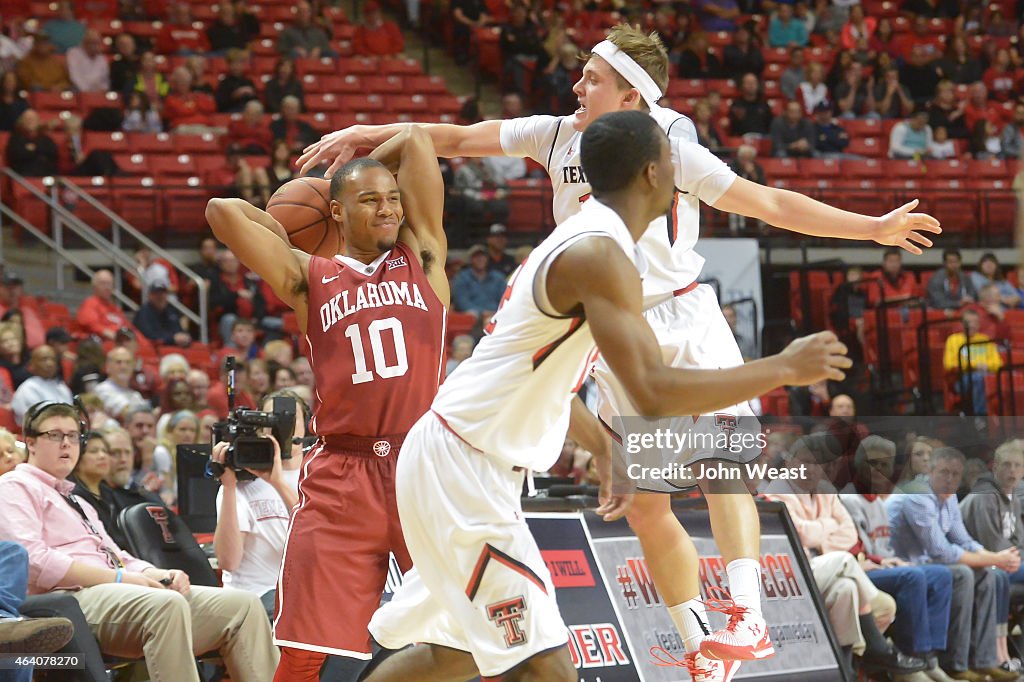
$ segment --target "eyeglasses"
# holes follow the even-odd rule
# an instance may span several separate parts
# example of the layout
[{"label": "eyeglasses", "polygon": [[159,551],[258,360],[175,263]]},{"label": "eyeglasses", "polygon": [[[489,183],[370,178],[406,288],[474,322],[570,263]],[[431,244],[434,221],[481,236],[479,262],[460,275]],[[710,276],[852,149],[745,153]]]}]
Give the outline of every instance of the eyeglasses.
[{"label": "eyeglasses", "polygon": [[59,430],[52,430],[38,434],[38,436],[55,443],[61,443],[66,437],[71,444],[78,443],[81,436],[79,431],[64,432]]}]

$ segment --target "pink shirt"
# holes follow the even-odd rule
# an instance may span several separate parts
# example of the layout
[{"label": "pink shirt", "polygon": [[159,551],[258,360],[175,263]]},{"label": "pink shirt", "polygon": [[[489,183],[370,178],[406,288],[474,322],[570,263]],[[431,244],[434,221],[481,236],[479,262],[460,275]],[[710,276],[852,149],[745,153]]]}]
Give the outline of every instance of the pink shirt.
[{"label": "pink shirt", "polygon": [[79,504],[95,532],[89,528],[81,516],[64,498],[75,487],[70,481],[57,479],[34,465],[21,463],[12,471],[0,477],[0,540],[9,540],[22,545],[29,553],[29,595],[40,594],[59,589],[82,589],[81,585],[61,582],[74,561],[103,568],[116,568],[103,546],[116,553],[128,571],[137,572],[153,567],[150,563],[137,559],[118,547],[108,534],[91,505],[79,499]]}]

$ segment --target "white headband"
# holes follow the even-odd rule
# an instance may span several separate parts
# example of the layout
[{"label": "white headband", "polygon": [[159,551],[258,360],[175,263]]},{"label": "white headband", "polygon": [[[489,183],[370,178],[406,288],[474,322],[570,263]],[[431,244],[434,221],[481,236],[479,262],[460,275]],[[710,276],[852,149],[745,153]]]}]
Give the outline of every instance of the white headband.
[{"label": "white headband", "polygon": [[664,95],[649,74],[634,60],[609,40],[604,40],[596,45],[591,52],[600,56],[608,62],[617,73],[621,76],[631,85],[636,88],[649,107],[653,111],[657,106],[657,102]]}]

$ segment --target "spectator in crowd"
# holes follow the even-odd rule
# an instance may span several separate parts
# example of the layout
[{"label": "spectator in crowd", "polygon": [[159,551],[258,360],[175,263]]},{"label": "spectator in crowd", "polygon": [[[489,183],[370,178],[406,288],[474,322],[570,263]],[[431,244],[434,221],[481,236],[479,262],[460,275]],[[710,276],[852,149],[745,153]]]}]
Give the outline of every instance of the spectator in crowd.
[{"label": "spectator in crowd", "polygon": [[930,30],[927,18],[919,16],[912,19],[911,31],[903,35],[899,43],[899,56],[904,62],[912,60],[912,54],[915,48],[923,48],[928,61],[940,58],[941,41]]},{"label": "spectator in crowd", "polygon": [[[234,354],[238,359],[245,360],[257,358],[259,351],[259,347],[256,343],[256,327],[252,320],[245,318],[236,318],[231,325],[228,339],[224,346],[224,355]],[[250,370],[250,380],[252,374]]]},{"label": "spectator in crowd", "polygon": [[752,73],[760,77],[765,67],[765,61],[758,41],[746,26],[739,26],[733,36],[732,43],[724,47],[722,58],[722,76],[728,78],[739,78],[748,73]]},{"label": "spectator in crowd", "polygon": [[[265,309],[265,303],[259,291],[258,281],[249,277],[243,272],[236,256],[230,250],[222,250],[217,258],[221,276],[210,284],[210,307],[219,317],[218,323],[221,339],[227,339],[232,336],[235,322],[240,317],[249,320],[259,319],[263,317]],[[254,352],[246,357],[256,357]]]},{"label": "spectator in crowd", "polygon": [[739,331],[738,322],[738,315],[735,307],[730,304],[725,304],[721,309],[740,350],[744,361],[757,359],[759,356],[757,352],[756,341],[753,336],[744,334]]},{"label": "spectator in crowd", "polygon": [[488,267],[493,270],[497,270],[503,277],[507,278],[517,266],[515,259],[507,250],[508,239],[506,226],[501,223],[495,223],[490,226],[486,240],[486,244],[488,255]]},{"label": "spectator in crowd", "polygon": [[946,566],[938,565],[913,566],[895,556],[889,541],[890,527],[884,500],[892,489],[892,481],[879,472],[883,462],[889,462],[889,475],[896,450],[895,443],[876,436],[869,436],[860,445],[855,456],[857,471],[867,470],[875,484],[863,492],[839,495],[840,501],[848,512],[857,531],[858,543],[850,549],[873,584],[882,591],[893,596],[896,602],[896,618],[890,631],[897,648],[925,659],[929,665],[924,679],[949,680],[939,667],[936,652],[946,650],[952,594],[952,574]]},{"label": "spectator in crowd", "polygon": [[177,500],[176,449],[178,445],[195,444],[198,432],[198,420],[193,412],[186,410],[180,410],[171,414],[162,430],[158,428],[157,437],[157,444],[153,451],[153,471],[160,475],[163,484],[158,492],[163,502],[169,506],[175,505]]},{"label": "spectator in crowd", "polygon": [[294,355],[291,343],[282,339],[267,341],[263,348],[263,358],[280,366],[289,366],[294,358]]},{"label": "spectator in crowd", "polygon": [[17,74],[13,70],[0,73],[0,131],[10,131],[14,129],[17,120],[29,107],[28,101],[22,96]]},{"label": "spectator in crowd", "polygon": [[[757,149],[751,145],[743,144],[737,150],[736,155],[729,167],[739,176],[754,183],[765,184],[765,175],[763,169],[756,159]],[[729,223],[731,232],[737,232],[745,228],[747,224],[747,217],[736,214],[730,214]]]},{"label": "spectator in crowd", "polygon": [[154,471],[153,453],[157,444],[156,435],[156,419],[150,405],[146,404],[129,410],[123,418],[123,422],[131,440],[134,466],[132,473],[132,483],[144,490],[151,493],[156,493],[161,489],[163,481],[159,474]]},{"label": "spectator in crowd", "polygon": [[198,369],[190,369],[186,377],[186,381],[192,393],[192,404],[195,411],[200,412],[208,408],[208,395],[211,385],[210,378],[206,371]]},{"label": "spectator in crowd", "polygon": [[297,380],[295,373],[288,366],[274,366],[272,374],[272,379],[270,387],[272,391],[278,391],[284,389],[288,389],[296,386]]},{"label": "spectator in crowd", "polygon": [[118,168],[110,152],[103,150],[90,150],[86,147],[83,134],[82,119],[76,115],[63,116],[64,140],[64,145],[58,148],[58,171],[63,174],[74,176],[111,176],[117,173]]},{"label": "spectator in crowd", "polygon": [[970,141],[970,150],[974,159],[980,160],[997,159],[1002,158],[1001,140],[998,126],[990,120],[984,119],[975,122]]},{"label": "spectator in crowd", "polygon": [[772,155],[776,157],[812,157],[815,145],[815,127],[805,116],[800,102],[791,101],[786,104],[784,113],[773,120],[771,126]]},{"label": "spectator in crowd", "polygon": [[[229,466],[221,476],[216,503],[218,521],[214,538],[214,550],[224,574],[223,582],[226,587],[252,592],[259,595],[269,619],[274,615],[277,582],[287,537],[288,523],[291,511],[298,503],[297,485],[303,458],[302,441],[284,444],[290,449],[290,457],[282,458],[281,445],[274,440],[275,455],[272,470],[246,470],[248,475],[241,477]],[[264,411],[272,409],[274,396],[296,398],[296,414],[293,438],[305,438],[308,407],[293,392],[281,391],[267,397],[263,404]],[[228,444],[221,442],[214,446],[212,461],[223,463]]]},{"label": "spectator in crowd", "polygon": [[469,50],[472,34],[474,29],[486,26],[492,22],[492,18],[487,12],[486,6],[483,0],[451,0],[450,9],[453,21],[452,25],[454,56],[456,63],[460,65],[465,64],[469,59]]},{"label": "spectator in crowd", "polygon": [[959,250],[954,248],[948,248],[943,251],[943,268],[937,271],[928,282],[927,291],[928,307],[949,310],[955,310],[975,300],[977,294],[970,277],[965,274],[962,269],[962,257]]},{"label": "spectator in crowd", "polygon": [[270,155],[272,139],[268,125],[264,118],[264,107],[258,100],[252,99],[245,104],[241,118],[237,120],[232,120],[228,127],[227,142],[229,146],[236,145],[243,154]]},{"label": "spectator in crowd", "polygon": [[294,166],[291,162],[291,150],[287,142],[281,138],[271,142],[271,156],[270,165],[265,169],[268,180],[268,190],[271,195],[284,184],[295,177]]},{"label": "spectator in crowd", "polygon": [[52,347],[44,344],[32,350],[27,368],[32,376],[23,381],[14,394],[11,407],[19,423],[30,407],[36,403],[46,401],[70,403],[73,397],[70,389],[58,375],[58,362],[57,355]]},{"label": "spectator in crowd", "polygon": [[24,451],[18,446],[17,439],[13,434],[5,429],[0,428],[0,477],[12,470],[19,464],[25,461]]},{"label": "spectator in crowd", "polygon": [[928,491],[928,481],[930,470],[930,458],[934,448],[933,441],[927,437],[917,436],[907,445],[904,459],[901,465],[899,477],[896,481],[896,493]]},{"label": "spectator in crowd", "polygon": [[63,379],[72,375],[72,366],[77,357],[76,353],[71,351],[71,346],[74,341],[73,338],[64,327],[56,326],[46,330],[45,337],[45,344],[50,346],[54,349],[57,359],[57,376]]},{"label": "spectator in crowd", "polygon": [[994,339],[980,332],[981,317],[976,309],[966,308],[962,311],[963,332],[955,332],[946,339],[943,363],[945,371],[955,378],[954,390],[960,395],[970,399],[968,405],[973,415],[987,415],[986,391],[985,387],[986,377],[998,371],[1003,363]]},{"label": "spectator in crowd", "polygon": [[[28,356],[24,346],[24,339],[21,330],[10,321],[0,323],[0,373],[6,373],[10,380],[10,389],[17,389],[21,384],[32,376],[28,368]],[[6,394],[4,402],[6,407],[13,396]]]},{"label": "spectator in crowd", "polygon": [[296,13],[295,20],[281,32],[278,41],[278,50],[283,56],[293,58],[308,58],[333,57],[337,54],[330,48],[328,35],[325,30],[313,21],[313,11],[311,5],[304,0],[300,0],[296,5]]},{"label": "spectator in crowd", "polygon": [[52,41],[44,34],[37,34],[34,38],[31,51],[18,62],[16,71],[21,87],[31,91],[43,91],[60,92],[70,88],[71,84],[66,64],[55,55]]},{"label": "spectator in crowd", "polygon": [[796,91],[796,99],[801,105],[807,115],[811,115],[818,104],[828,100],[828,89],[824,81],[825,75],[824,66],[817,62],[809,64],[807,71],[807,80],[800,83]]},{"label": "spectator in crowd", "polygon": [[729,110],[730,130],[733,135],[744,135],[748,134],[767,135],[770,129],[773,114],[763,96],[758,78],[752,74],[745,74],[741,80],[739,96],[734,100]]},{"label": "spectator in crowd", "polygon": [[375,57],[395,56],[403,52],[405,45],[401,30],[395,22],[384,17],[379,4],[376,0],[369,0],[363,6],[363,21],[357,26],[353,39],[353,50],[356,55]]},{"label": "spectator in crowd", "polygon": [[80,45],[69,49],[67,55],[67,66],[70,80],[75,89],[81,92],[105,92],[111,89],[110,74],[110,66],[102,50],[102,38],[99,32],[94,29],[90,29],[85,34]]},{"label": "spectator in crowd", "polygon": [[74,3],[69,0],[61,0],[57,6],[57,17],[46,21],[42,27],[42,34],[46,35],[52,42],[57,53],[64,54],[71,48],[81,44],[86,33],[86,25],[77,19],[74,12]]},{"label": "spectator in crowd", "polygon": [[187,68],[180,66],[171,73],[171,91],[164,100],[164,115],[169,130],[179,134],[200,134],[216,131],[211,126],[210,116],[216,112],[215,99],[208,94],[192,89],[193,76]]},{"label": "spectator in crowd", "polygon": [[947,564],[953,575],[951,617],[946,650],[939,653],[939,662],[943,670],[955,679],[983,681],[987,676],[993,680],[1016,680],[1018,675],[1001,670],[997,647],[998,593],[1008,591],[1007,572],[1014,572],[1020,567],[1020,557],[1015,547],[994,553],[987,551],[966,530],[955,495],[963,472],[965,457],[954,448],[942,447],[932,453],[927,491],[916,494],[892,495],[886,503],[891,531],[891,544],[896,555],[914,565]]},{"label": "spectator in crowd", "polygon": [[968,103],[965,109],[964,118],[965,126],[968,131],[975,131],[978,120],[986,120],[1000,127],[1005,123],[1004,110],[998,105],[989,101],[987,86],[982,82],[976,82],[969,85],[968,96]]},{"label": "spectator in crowd", "polygon": [[[578,104],[577,97],[572,91],[572,86],[581,79],[582,69],[579,59],[579,48],[570,41],[566,40],[560,47],[545,69],[543,81],[544,98],[543,103],[545,109],[552,114],[560,114],[564,112],[573,110]],[[515,158],[513,157],[499,157],[503,158]]]},{"label": "spectator in crowd", "polygon": [[105,410],[116,418],[120,418],[136,409],[150,409],[150,405],[140,393],[131,387],[132,377],[135,367],[135,358],[130,350],[122,347],[116,347],[108,352],[105,367],[106,379],[95,386],[93,392],[103,401]]},{"label": "spectator in crowd", "polygon": [[274,140],[284,139],[292,152],[298,154],[307,146],[320,138],[320,134],[307,123],[299,118],[301,107],[299,99],[293,96],[285,96],[281,103],[281,114],[270,123],[270,130]]},{"label": "spectator in crowd", "polygon": [[77,356],[72,367],[71,380],[69,384],[73,394],[91,393],[96,385],[102,381],[105,377],[102,370],[105,364],[105,353],[102,345],[96,336],[90,336],[79,342],[77,349]]},{"label": "spectator in crowd", "polygon": [[176,2],[168,8],[168,20],[162,27],[155,41],[155,48],[161,54],[174,54],[181,55],[204,54],[210,51],[211,47],[206,33],[198,22],[194,23],[191,16],[190,5],[185,2]]},{"label": "spectator in crowd", "polygon": [[876,113],[883,118],[899,118],[911,115],[915,109],[913,100],[907,87],[900,82],[898,67],[892,66],[885,69],[881,77],[876,79],[873,93]]},{"label": "spectator in crowd", "polygon": [[866,17],[863,7],[858,3],[852,5],[849,9],[848,19],[842,28],[840,36],[840,45],[847,50],[854,50],[861,40],[870,40],[873,36],[877,23],[877,19],[873,17]]},{"label": "spectator in crowd", "polygon": [[700,0],[696,4],[697,16],[701,29],[706,32],[716,32],[723,31],[732,32],[737,29],[737,21],[741,14],[740,8],[735,0]]},{"label": "spectator in crowd", "polygon": [[[994,452],[991,471],[987,471],[980,475],[960,505],[965,527],[969,534],[991,552],[997,552],[1014,547],[1019,553],[1024,547],[1024,529],[1022,525],[1022,508],[1021,499],[1015,492],[1024,476],[1024,451],[1019,440],[1010,440],[1000,445]],[[1024,572],[1019,570],[1008,575],[1011,583],[1024,582]],[[1007,652],[1002,652],[1007,659]]]},{"label": "spectator in crowd", "polygon": [[205,56],[200,54],[193,54],[184,58],[184,66],[188,70],[192,77],[192,81],[191,88],[193,92],[204,93],[212,97],[214,93],[214,81],[217,80],[208,75],[209,62]]},{"label": "spectator in crowd", "polygon": [[314,376],[308,359],[304,356],[299,356],[289,364],[296,378],[297,385],[306,387],[312,391],[315,388],[314,383]]},{"label": "spectator in crowd", "polygon": [[219,263],[219,244],[215,238],[209,235],[206,235],[200,238],[198,248],[199,261],[191,266],[192,270],[201,277],[211,283],[219,278],[221,273]]},{"label": "spectator in crowd", "polygon": [[542,45],[539,27],[530,20],[526,6],[515,4],[510,8],[508,22],[501,26],[499,41],[503,65],[503,77],[506,88],[521,94],[526,94],[526,79],[527,73],[535,74],[542,71],[547,66],[548,56]]},{"label": "spectator in crowd", "polygon": [[114,340],[118,329],[131,326],[123,311],[113,299],[114,287],[114,278],[112,273],[105,269],[100,269],[93,275],[91,284],[93,293],[81,303],[75,319],[87,334],[94,334],[106,340]]},{"label": "spectator in crowd", "polygon": [[144,92],[133,90],[127,94],[124,115],[122,123],[122,131],[128,132],[159,133],[163,131],[163,123],[159,111],[152,105]]},{"label": "spectator in crowd", "polygon": [[170,85],[161,73],[157,72],[157,65],[155,53],[150,50],[145,50],[139,58],[139,71],[133,76],[130,86],[130,90],[142,92],[154,106],[160,108],[159,104],[170,91]]},{"label": "spectator in crowd", "polygon": [[110,89],[119,92],[125,92],[130,89],[140,68],[140,57],[137,51],[137,44],[133,35],[129,33],[120,33],[113,39],[113,52],[109,63],[110,83]]},{"label": "spectator in crowd", "polygon": [[797,92],[800,84],[806,80],[805,51],[803,48],[796,47],[789,50],[789,60],[786,68],[779,77],[779,84],[782,94],[788,99],[793,99],[797,96]]},{"label": "spectator in crowd", "polygon": [[275,65],[271,79],[265,83],[264,96],[264,102],[269,113],[275,114],[280,112],[283,100],[289,96],[296,98],[299,102],[300,112],[303,107],[304,92],[302,84],[296,75],[294,60],[283,56]]},{"label": "spectator in crowd", "polygon": [[80,587],[73,593],[105,653],[144,658],[151,677],[199,682],[196,667],[182,662],[191,661],[197,651],[219,649],[232,678],[270,682],[279,656],[273,645],[269,625],[257,597],[242,592],[190,585],[185,571],[159,569],[122,551],[105,531],[93,508],[70,496],[74,484],[63,480],[73,469],[80,457],[77,413],[71,405],[45,407],[29,427],[34,435],[26,438],[30,460],[0,480],[0,537],[18,542],[27,548],[32,569],[28,593],[41,594],[57,589]]},{"label": "spectator in crowd", "polygon": [[708,45],[706,34],[701,31],[695,31],[689,35],[685,42],[683,50],[676,55],[671,55],[676,63],[679,77],[684,78],[698,79],[717,78],[721,72],[721,63],[717,56]]},{"label": "spectator in crowd", "polygon": [[959,139],[969,137],[964,116],[967,104],[966,100],[960,100],[956,97],[954,83],[947,79],[940,81],[936,87],[935,96],[928,108],[929,114],[929,124],[935,133],[937,128],[943,127],[947,130],[950,137]]},{"label": "spectator in crowd", "polygon": [[995,56],[988,69],[983,73],[982,80],[986,85],[989,95],[989,99],[999,102],[1004,102],[1009,100],[1013,97],[1016,84],[1016,67],[1011,63],[1010,52],[1007,48],[1000,48],[996,51]]},{"label": "spectator in crowd", "polygon": [[872,80],[864,77],[863,66],[858,62],[851,62],[845,67],[842,80],[835,85],[834,90],[837,115],[841,118],[877,117],[874,85]]},{"label": "spectator in crowd", "polygon": [[1006,318],[1006,308],[1000,300],[999,288],[993,283],[987,283],[978,288],[978,302],[970,304],[965,308],[975,310],[979,316],[979,332],[1000,343],[1008,341],[1010,337],[1010,328]]},{"label": "spectator in crowd", "polygon": [[980,62],[972,55],[964,35],[955,34],[948,37],[946,49],[938,65],[945,78],[950,79],[953,83],[964,85],[980,81],[983,74]]},{"label": "spectator in crowd", "polygon": [[248,52],[244,50],[228,50],[227,58],[228,72],[216,87],[215,98],[218,112],[237,113],[242,111],[248,102],[253,101],[258,102],[256,85],[247,74],[251,66]]},{"label": "spectator in crowd", "polygon": [[892,128],[890,135],[888,157],[895,159],[920,159],[925,157],[932,142],[932,131],[928,123],[928,111],[922,107],[916,108],[910,118],[899,122]]},{"label": "spectator in crowd", "polygon": [[[0,647],[6,652],[17,652],[22,655],[47,654],[58,651],[70,641],[74,634],[74,625],[69,619],[58,616],[53,617],[31,618],[22,616],[19,610],[26,598],[29,581],[29,555],[25,547],[16,542],[2,541],[0,545]],[[29,664],[4,673],[4,682],[30,682],[33,678],[33,666]]]},{"label": "spectator in crowd", "polygon": [[913,298],[918,292],[917,282],[913,274],[903,269],[902,250],[890,247],[886,249],[883,255],[882,267],[873,281],[878,282],[879,286],[869,286],[868,291],[869,302],[872,306],[877,305],[879,301],[891,302]]},{"label": "spectator in crowd", "polygon": [[258,358],[254,358],[248,361],[247,370],[247,379],[245,385],[246,389],[257,403],[261,401],[265,395],[271,392],[272,380],[269,365],[265,360]]},{"label": "spectator in crowd", "polygon": [[505,278],[497,271],[489,268],[489,259],[487,249],[481,245],[473,245],[468,252],[469,265],[462,268],[452,281],[452,299],[455,307],[458,311],[475,314],[481,322],[488,320],[497,309],[506,286]]},{"label": "spectator in crowd", "polygon": [[462,334],[453,338],[451,344],[451,351],[446,365],[445,376],[449,375],[456,369],[459,364],[471,355],[476,343],[474,338],[470,335],[466,334]]},{"label": "spectator in crowd", "polygon": [[808,32],[805,24],[793,16],[793,5],[786,3],[780,3],[770,18],[768,34],[768,43],[770,47],[805,47],[808,43]]},{"label": "spectator in crowd", "polygon": [[9,71],[15,66],[16,62],[24,57],[32,47],[32,37],[25,29],[27,22],[23,22],[19,19],[15,19],[4,22],[0,16],[0,72]]},{"label": "spectator in crowd", "polygon": [[991,284],[996,286],[1001,303],[1010,308],[1014,308],[1020,305],[1021,301],[1020,293],[1011,283],[1006,280],[1003,269],[994,253],[986,252],[981,257],[976,271],[970,273],[970,279],[976,291],[980,292],[984,286]]},{"label": "spectator in crowd", "polygon": [[1024,103],[1017,102],[1014,107],[1012,120],[1003,128],[1000,139],[1000,146],[1003,158],[1014,159],[1021,157],[1022,141],[1024,133]]},{"label": "spectator in crowd", "polygon": [[848,134],[842,126],[833,117],[830,101],[824,100],[817,104],[814,112],[813,149],[814,155],[826,158],[838,158],[844,156],[846,148],[849,144],[850,139]]},{"label": "spectator in crowd", "polygon": [[252,32],[250,22],[240,21],[234,4],[230,2],[222,2],[219,7],[217,17],[207,30],[207,38],[212,52],[219,53],[226,53],[231,49],[246,50],[249,42],[257,36],[259,32]]},{"label": "spectator in crowd", "polygon": [[165,345],[173,345],[186,348],[191,342],[191,337],[183,328],[181,315],[176,309],[169,305],[169,283],[165,280],[159,280],[151,283],[148,288],[147,300],[136,313],[134,319],[135,326],[141,333],[152,341]]},{"label": "spectator in crowd", "polygon": [[[160,397],[160,404],[161,416],[158,422],[158,433],[162,426],[166,425],[173,413],[184,410],[197,412],[193,397],[192,389],[185,378],[174,378],[166,381]],[[189,368],[188,372],[193,371]]]},{"label": "spectator in crowd", "polygon": [[0,316],[6,315],[10,311],[16,311],[20,313],[25,334],[25,343],[28,348],[33,348],[45,342],[45,334],[42,321],[36,309],[25,297],[23,280],[16,272],[5,270],[0,281]]},{"label": "spectator in crowd", "polygon": [[861,657],[865,668],[901,674],[909,674],[924,667],[920,660],[908,657],[887,643],[881,634],[893,620],[896,610],[894,599],[875,586],[849,551],[857,541],[857,532],[852,520],[836,494],[819,492],[823,474],[822,462],[835,460],[833,452],[823,452],[825,437],[801,438],[791,449],[794,459],[801,450],[810,454],[810,461],[805,465],[808,476],[788,482],[793,492],[767,492],[768,499],[784,503],[795,526],[802,545],[809,556],[815,582],[826,604],[830,620],[849,667],[854,654]]},{"label": "spectator in crowd", "polygon": [[722,140],[715,126],[713,119],[713,114],[711,106],[706,98],[701,98],[693,105],[692,116],[693,121],[697,134],[697,142],[714,152],[721,149],[723,145]]},{"label": "spectator in crowd", "polygon": [[915,105],[925,105],[932,99],[936,92],[936,88],[942,77],[936,62],[923,46],[917,45],[912,48],[909,60],[905,62],[899,72],[900,76],[900,83],[905,87]]},{"label": "spectator in crowd", "polygon": [[461,218],[461,229],[464,233],[471,228],[477,226],[482,227],[493,221],[503,221],[508,218],[507,189],[499,184],[492,171],[480,158],[466,158],[460,167],[455,171],[451,193],[451,210],[457,218]]}]

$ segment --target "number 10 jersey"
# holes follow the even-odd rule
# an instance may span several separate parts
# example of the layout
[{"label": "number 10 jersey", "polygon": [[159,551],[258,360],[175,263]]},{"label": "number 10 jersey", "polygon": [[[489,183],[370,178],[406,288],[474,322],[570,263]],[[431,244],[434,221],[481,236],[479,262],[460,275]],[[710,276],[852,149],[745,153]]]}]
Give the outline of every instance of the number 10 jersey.
[{"label": "number 10 jersey", "polygon": [[427,411],[439,385],[443,363],[446,309],[433,290],[420,263],[408,245],[400,242],[369,265],[341,255],[328,259],[312,256],[308,268],[309,283],[307,332],[308,354],[315,380],[312,430],[319,436],[338,434],[367,437],[405,433]]}]

